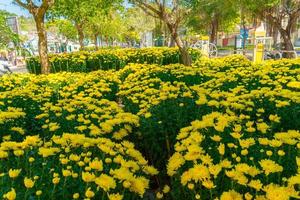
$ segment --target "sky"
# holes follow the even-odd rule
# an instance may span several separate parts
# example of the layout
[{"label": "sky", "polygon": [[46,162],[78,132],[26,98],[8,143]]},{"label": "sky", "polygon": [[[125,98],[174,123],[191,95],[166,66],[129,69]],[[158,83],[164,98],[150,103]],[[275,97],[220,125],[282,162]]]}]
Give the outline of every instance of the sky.
[{"label": "sky", "polygon": [[16,5],[12,4],[12,0],[0,0],[0,8],[1,10],[5,10],[9,12],[14,13],[20,16],[21,15],[28,16],[29,14],[27,10],[23,9]]},{"label": "sky", "polygon": [[[12,0],[0,0],[0,10],[5,10],[9,12],[14,13],[20,16],[22,15],[24,16],[28,16],[30,15],[29,12],[22,8],[21,8],[18,6],[12,3]],[[125,1],[125,7],[128,7],[129,5],[127,1]]]}]

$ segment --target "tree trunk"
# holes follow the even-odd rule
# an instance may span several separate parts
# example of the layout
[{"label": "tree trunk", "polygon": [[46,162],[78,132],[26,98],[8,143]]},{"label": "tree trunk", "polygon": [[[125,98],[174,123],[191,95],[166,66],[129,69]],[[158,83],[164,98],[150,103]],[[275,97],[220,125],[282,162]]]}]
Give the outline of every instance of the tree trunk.
[{"label": "tree trunk", "polygon": [[170,37],[170,41],[168,46],[171,47],[175,47],[176,43],[174,39],[172,38],[174,37]]},{"label": "tree trunk", "polygon": [[97,52],[98,48],[98,34],[96,34],[98,33],[94,34],[94,41],[95,49]]},{"label": "tree trunk", "polygon": [[80,50],[84,50],[84,39],[83,24],[81,23],[76,23],[75,25],[78,33],[80,48]]},{"label": "tree trunk", "polygon": [[173,29],[175,28],[170,26],[172,25],[168,25],[168,26],[170,29],[171,35],[173,39],[177,45],[178,46],[181,57],[183,64],[187,66],[191,66],[192,62],[192,60],[191,56],[190,56],[187,48],[182,41],[178,34],[176,29]]},{"label": "tree trunk", "polygon": [[[273,17],[272,13],[267,15],[267,18],[274,27],[278,30],[283,41],[283,50],[285,50],[285,52],[283,52],[283,57],[289,58],[293,58],[296,56],[291,38],[292,31],[297,25],[297,18],[298,20],[300,14],[300,10],[298,9],[294,10],[296,11],[290,12],[285,11],[277,13],[277,16]],[[284,14],[288,20],[287,26],[283,27],[282,20],[282,15]]]},{"label": "tree trunk", "polygon": [[273,26],[272,36],[273,40],[273,46],[275,46],[278,42],[278,33],[279,35],[278,30],[276,26]]},{"label": "tree trunk", "polygon": [[172,36],[176,43],[179,49],[180,55],[181,53],[181,58],[184,65],[189,66],[193,65],[192,64],[192,59],[190,55],[186,46],[185,46],[180,38],[176,32],[175,36],[173,33]]},{"label": "tree trunk", "polygon": [[48,57],[47,37],[46,30],[44,24],[44,17],[42,16],[35,16],[36,28],[37,28],[38,40],[38,46],[39,54],[41,65],[41,73],[44,74],[49,74],[50,72],[50,67]]},{"label": "tree trunk", "polygon": [[167,27],[164,23],[164,42],[163,46],[168,46],[168,39],[167,41],[168,35]]},{"label": "tree trunk", "polygon": [[181,57],[183,64],[187,66],[191,66],[192,64],[192,59],[188,51],[187,47],[183,46],[184,47],[179,47],[179,52],[180,50]]},{"label": "tree trunk", "polygon": [[[170,23],[167,23],[167,25],[171,33],[171,36],[175,42],[179,49],[180,55],[181,55],[182,63],[187,66],[191,66],[192,64],[192,59],[190,55],[189,54],[188,49],[184,44],[179,36],[177,32],[177,25],[174,25]],[[165,20],[166,22],[169,20]]]},{"label": "tree trunk", "polygon": [[211,26],[211,30],[210,43],[216,44],[217,45],[218,28],[218,19],[219,18],[215,17],[214,18],[212,21]]},{"label": "tree trunk", "polygon": [[109,47],[109,43],[108,36],[105,36],[106,43],[106,47]]},{"label": "tree trunk", "polygon": [[68,50],[68,39],[66,39],[65,43],[65,47],[64,52],[67,52]]},{"label": "tree trunk", "polygon": [[256,16],[254,16],[253,21],[253,26],[256,31],[256,29],[258,24],[258,20]]},{"label": "tree trunk", "polygon": [[173,37],[179,49],[181,56],[182,61],[184,65],[189,66],[193,65],[192,64],[192,59],[188,51],[188,49],[183,43],[179,36],[176,34],[174,35],[173,36]]},{"label": "tree trunk", "polygon": [[294,48],[291,38],[291,34],[289,30],[280,29],[280,33],[283,40],[283,42],[284,50],[288,52],[285,52],[283,57],[289,58],[293,58],[295,57]]},{"label": "tree trunk", "polygon": [[273,34],[274,27],[272,23],[267,19],[266,20],[266,29],[267,37],[271,37]]},{"label": "tree trunk", "polygon": [[100,47],[103,47],[103,38],[101,34],[100,37]]}]

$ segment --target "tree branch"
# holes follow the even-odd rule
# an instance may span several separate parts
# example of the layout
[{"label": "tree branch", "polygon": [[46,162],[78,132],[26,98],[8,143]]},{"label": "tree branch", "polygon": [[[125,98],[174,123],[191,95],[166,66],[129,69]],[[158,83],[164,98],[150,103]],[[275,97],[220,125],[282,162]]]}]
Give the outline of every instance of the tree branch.
[{"label": "tree branch", "polygon": [[140,0],[136,0],[135,3],[136,1],[137,6],[141,7],[144,11],[147,9],[154,13],[160,17],[162,13],[158,10],[149,4],[144,2]]},{"label": "tree branch", "polygon": [[[29,3],[25,4],[26,3],[21,2],[21,0],[14,0],[17,4],[24,8],[29,10]],[[27,2],[28,2],[28,1],[27,0]]]}]

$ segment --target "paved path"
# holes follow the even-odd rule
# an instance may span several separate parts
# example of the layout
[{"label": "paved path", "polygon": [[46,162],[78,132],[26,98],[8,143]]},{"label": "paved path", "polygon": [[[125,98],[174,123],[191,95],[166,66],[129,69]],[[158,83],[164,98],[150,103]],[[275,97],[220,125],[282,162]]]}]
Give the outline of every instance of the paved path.
[{"label": "paved path", "polygon": [[13,73],[27,73],[28,71],[26,67],[24,66],[20,67],[12,67],[10,68]]},{"label": "paved path", "polygon": [[[218,57],[222,57],[226,56],[233,55],[234,51],[232,50],[218,50]],[[250,59],[251,61],[253,58],[253,50],[246,50],[245,53],[246,57]]]},{"label": "paved path", "polygon": [[[24,66],[20,66],[16,67],[18,66],[12,66],[14,67],[10,67],[10,69],[12,72],[13,73],[28,73],[28,71],[26,67]],[[0,71],[0,76],[4,75],[5,73],[2,71]]]}]

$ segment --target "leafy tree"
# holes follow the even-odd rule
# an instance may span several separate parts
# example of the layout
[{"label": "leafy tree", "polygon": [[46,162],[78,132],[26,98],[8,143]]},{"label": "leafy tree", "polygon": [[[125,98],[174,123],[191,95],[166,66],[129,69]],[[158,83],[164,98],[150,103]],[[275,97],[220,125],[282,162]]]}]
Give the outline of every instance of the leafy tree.
[{"label": "leafy tree", "polygon": [[56,0],[56,1],[55,5],[51,11],[52,17],[63,17],[73,22],[77,30],[78,33],[79,43],[82,50],[84,47],[84,31],[87,26],[89,23],[89,19],[92,17],[96,16],[99,10],[106,11],[104,10],[108,10],[113,6],[119,5],[118,4],[122,1],[118,0],[113,0],[109,1],[105,0]]},{"label": "leafy tree", "polygon": [[191,65],[192,61],[191,57],[188,52],[187,46],[183,41],[180,36],[178,32],[180,26],[187,15],[188,11],[182,3],[178,0],[131,0],[132,4],[133,3],[139,7],[146,13],[150,16],[157,18],[163,21],[167,26],[173,39],[178,47],[181,55],[181,57],[183,64],[187,65]]},{"label": "leafy tree", "polygon": [[66,39],[65,42],[67,45],[68,41],[73,41],[77,40],[77,31],[74,26],[74,25],[71,21],[64,19],[57,19],[52,21],[51,21],[47,23],[47,28],[50,29],[54,30],[57,34],[62,36]]},{"label": "leafy tree", "polygon": [[[291,38],[291,34],[293,29],[297,25],[297,21],[300,16],[300,0],[240,0],[241,4],[245,4],[246,6],[245,8],[249,10],[261,20],[266,21],[276,28],[280,33],[283,43],[284,49],[289,52],[294,50]],[[288,57],[292,57],[294,55],[288,52],[287,55]]]},{"label": "leafy tree", "polygon": [[103,37],[107,40],[106,43],[108,43],[108,38],[113,38],[118,40],[122,40],[122,35],[125,31],[125,27],[118,9],[120,8],[117,6],[113,7],[109,10],[105,10],[105,13],[101,10],[96,11],[95,15],[89,17],[88,19],[87,30],[86,32],[94,42],[96,50],[97,48],[98,50],[98,39],[99,35],[102,39]]},{"label": "leafy tree", "polygon": [[28,16],[24,17],[26,16],[21,16],[18,18],[19,20],[20,29],[23,31],[31,32],[32,31],[36,31],[36,28],[34,19],[30,16],[26,17]]},{"label": "leafy tree", "polygon": [[13,32],[12,31],[8,25],[7,24],[7,20],[6,22],[7,17],[13,15],[5,11],[0,10],[0,43],[0,47],[7,47],[7,45],[11,42],[15,43],[16,44],[18,40],[18,35]]},{"label": "leafy tree", "polygon": [[28,10],[31,15],[33,16],[35,23],[37,31],[38,37],[38,42],[40,61],[41,59],[42,73],[46,74],[50,73],[50,70],[48,57],[47,36],[44,22],[46,13],[50,7],[54,5],[55,0],[13,0],[16,4]]},{"label": "leafy tree", "polygon": [[191,10],[191,12],[188,17],[187,24],[191,26],[194,30],[203,30],[205,32],[210,34],[210,42],[217,44],[217,35],[219,30],[227,30],[229,23],[236,22],[239,16],[238,13],[238,8],[235,3],[231,0],[187,0],[184,1]]},{"label": "leafy tree", "polygon": [[[88,21],[89,21],[88,25],[87,26],[87,30],[85,31],[88,36],[94,40],[95,49],[98,50],[98,37],[103,34],[103,29],[108,27],[105,27],[107,21],[106,16],[99,12],[96,15],[89,17]],[[100,19],[102,20],[99,20]]]},{"label": "leafy tree", "polygon": [[124,16],[124,23],[126,27],[126,31],[124,36],[127,40],[132,41],[137,41],[141,39],[142,38],[140,36],[144,33],[155,30],[156,25],[155,20],[156,19],[148,15],[142,10],[138,7],[133,7],[128,9],[127,10]]}]

